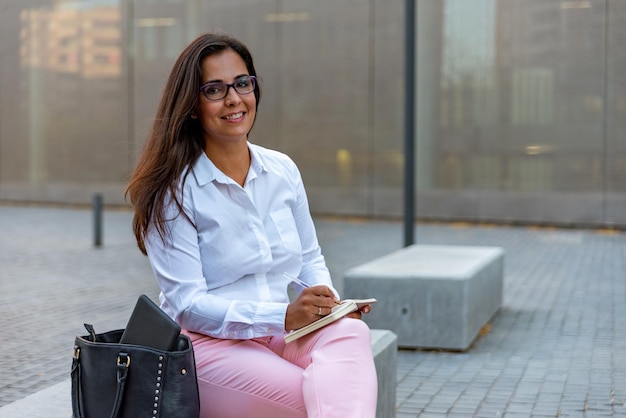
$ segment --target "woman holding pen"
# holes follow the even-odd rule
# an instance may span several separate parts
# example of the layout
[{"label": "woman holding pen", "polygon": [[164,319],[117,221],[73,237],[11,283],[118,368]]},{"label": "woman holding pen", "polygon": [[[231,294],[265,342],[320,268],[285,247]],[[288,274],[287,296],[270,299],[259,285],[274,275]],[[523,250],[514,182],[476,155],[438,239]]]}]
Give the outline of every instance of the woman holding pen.
[{"label": "woman holding pen", "polygon": [[[250,52],[241,42],[226,34],[206,32],[183,50],[170,73],[150,134],[127,189],[135,211],[133,226],[139,247],[148,257],[161,290],[161,306],[192,338],[196,360],[202,417],[375,417],[377,384],[368,328],[357,312],[288,344],[283,335],[327,315],[339,299],[319,247],[302,180],[294,162],[284,154],[251,143],[250,136],[260,99],[260,85]],[[302,285],[297,300],[290,303],[286,289],[292,281],[287,275],[295,276]]]}]

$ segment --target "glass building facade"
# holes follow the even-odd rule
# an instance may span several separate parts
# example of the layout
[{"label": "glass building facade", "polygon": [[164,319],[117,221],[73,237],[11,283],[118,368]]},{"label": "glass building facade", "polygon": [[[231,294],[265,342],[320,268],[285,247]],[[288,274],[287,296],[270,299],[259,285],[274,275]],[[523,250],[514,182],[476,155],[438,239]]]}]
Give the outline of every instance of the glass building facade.
[{"label": "glass building facade", "polygon": [[[404,0],[0,0],[0,200],[77,203],[89,203],[94,193],[103,193],[105,203],[125,205],[124,186],[144,142],[169,70],[182,48],[199,33],[213,28],[230,32],[250,46],[262,81],[263,97],[250,141],[288,153],[301,168],[313,213],[375,217],[401,217],[403,212],[405,20]],[[416,104],[415,108],[416,214],[419,219],[456,220],[626,228],[626,1],[616,0],[419,0],[416,4]]]}]

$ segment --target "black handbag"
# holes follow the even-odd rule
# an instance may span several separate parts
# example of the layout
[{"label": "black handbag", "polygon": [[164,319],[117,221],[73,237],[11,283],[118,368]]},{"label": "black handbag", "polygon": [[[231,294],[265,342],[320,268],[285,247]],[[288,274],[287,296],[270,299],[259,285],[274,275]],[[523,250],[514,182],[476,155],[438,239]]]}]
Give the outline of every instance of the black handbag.
[{"label": "black handbag", "polygon": [[178,336],[178,347],[171,352],[138,345],[119,344],[123,329],[97,334],[91,325],[85,324],[90,335],[76,337],[71,371],[72,401],[73,418],[170,418],[174,417],[189,418],[199,418],[199,398],[193,349],[189,336],[183,335]]}]

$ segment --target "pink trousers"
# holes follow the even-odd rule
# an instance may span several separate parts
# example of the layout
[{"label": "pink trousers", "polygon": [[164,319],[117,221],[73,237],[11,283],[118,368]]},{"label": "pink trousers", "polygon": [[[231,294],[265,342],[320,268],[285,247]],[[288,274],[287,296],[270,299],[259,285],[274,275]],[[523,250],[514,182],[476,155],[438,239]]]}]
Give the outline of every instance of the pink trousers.
[{"label": "pink trousers", "polygon": [[377,377],[372,355],[369,329],[363,321],[350,318],[343,318],[313,333],[285,345],[282,336],[267,337],[250,340],[237,340],[217,339],[203,335],[187,332],[193,343],[195,355],[200,396],[201,418],[286,418],[375,417],[377,397]]}]

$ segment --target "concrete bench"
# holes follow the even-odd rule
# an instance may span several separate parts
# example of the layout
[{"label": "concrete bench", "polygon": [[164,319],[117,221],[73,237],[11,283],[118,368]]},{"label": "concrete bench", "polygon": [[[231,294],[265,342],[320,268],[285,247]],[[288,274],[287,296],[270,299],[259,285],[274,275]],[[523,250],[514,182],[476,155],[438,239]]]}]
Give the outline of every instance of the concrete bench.
[{"label": "concrete bench", "polygon": [[395,418],[396,414],[396,397],[397,375],[397,367],[396,360],[398,347],[396,334],[388,330],[378,329],[371,329],[372,348],[377,375],[378,383],[378,393],[376,418]]},{"label": "concrete bench", "polygon": [[[378,378],[378,385],[379,389],[378,396],[377,418],[394,418],[396,406],[396,366],[397,338],[395,334],[387,330],[371,330],[372,347]],[[0,418],[40,418],[44,416],[48,418],[71,418],[72,414],[71,405],[71,383],[69,379],[0,408]],[[68,376],[70,362],[68,359]]]},{"label": "concrete bench", "polygon": [[[72,418],[71,399],[71,381],[69,379],[59,383],[0,408],[0,418],[14,418],[18,417],[29,418],[35,418],[44,416],[50,418]],[[68,376],[69,378],[69,368],[72,360],[68,360]]]},{"label": "concrete bench", "polygon": [[354,298],[376,297],[378,301],[369,314],[362,317],[371,328],[383,328],[392,330],[398,336],[398,346],[402,348],[433,348],[464,351],[468,349],[482,328],[493,316],[502,305],[503,295],[503,274],[504,250],[498,247],[445,246],[413,245],[346,271],[344,279],[344,293]]}]

